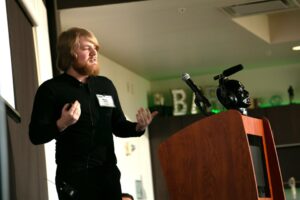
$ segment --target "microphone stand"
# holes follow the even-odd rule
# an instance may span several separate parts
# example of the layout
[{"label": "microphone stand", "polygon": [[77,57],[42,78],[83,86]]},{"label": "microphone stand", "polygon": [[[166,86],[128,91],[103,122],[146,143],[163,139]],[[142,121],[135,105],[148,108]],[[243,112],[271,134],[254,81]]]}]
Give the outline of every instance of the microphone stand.
[{"label": "microphone stand", "polygon": [[196,105],[205,116],[208,116],[211,115],[207,112],[207,108],[211,106],[210,102],[208,100],[203,94],[195,93],[195,97],[194,102]]}]

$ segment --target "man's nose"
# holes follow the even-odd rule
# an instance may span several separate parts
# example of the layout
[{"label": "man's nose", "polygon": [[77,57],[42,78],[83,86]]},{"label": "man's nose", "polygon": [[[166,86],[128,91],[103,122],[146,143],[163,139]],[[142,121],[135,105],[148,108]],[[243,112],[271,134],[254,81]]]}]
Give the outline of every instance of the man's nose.
[{"label": "man's nose", "polygon": [[97,54],[97,50],[93,48],[90,49],[90,54],[92,55],[96,55]]}]

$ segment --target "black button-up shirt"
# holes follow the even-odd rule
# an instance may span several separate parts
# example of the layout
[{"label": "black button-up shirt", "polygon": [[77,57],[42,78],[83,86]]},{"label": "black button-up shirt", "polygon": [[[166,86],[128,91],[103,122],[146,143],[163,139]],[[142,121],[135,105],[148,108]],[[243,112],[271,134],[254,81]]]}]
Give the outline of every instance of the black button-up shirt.
[{"label": "black button-up shirt", "polygon": [[[33,144],[42,144],[50,141],[56,138],[56,162],[58,166],[69,169],[81,169],[89,167],[93,167],[105,164],[116,164],[116,157],[114,152],[113,133],[117,136],[122,137],[128,137],[139,136],[144,133],[135,131],[136,123],[131,122],[126,120],[121,107],[116,90],[112,82],[103,76],[91,77],[84,84],[68,74],[63,74],[43,83],[39,88],[35,97],[31,119],[29,126],[29,133],[30,139]],[[75,102],[73,101],[78,100],[81,106],[81,114],[79,120],[74,124],[65,129],[63,132],[59,132],[55,122],[60,118],[62,109],[65,104]],[[104,95],[112,98],[114,105],[102,105],[96,95]]]}]

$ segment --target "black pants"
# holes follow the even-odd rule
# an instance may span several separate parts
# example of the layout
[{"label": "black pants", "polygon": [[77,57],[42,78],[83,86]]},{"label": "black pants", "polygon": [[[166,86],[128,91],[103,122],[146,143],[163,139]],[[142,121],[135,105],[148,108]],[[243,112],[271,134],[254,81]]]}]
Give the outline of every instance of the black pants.
[{"label": "black pants", "polygon": [[120,172],[116,165],[111,165],[109,166],[104,166],[93,168],[77,171],[65,170],[58,167],[56,174],[56,186],[58,194],[60,200],[121,200]]}]

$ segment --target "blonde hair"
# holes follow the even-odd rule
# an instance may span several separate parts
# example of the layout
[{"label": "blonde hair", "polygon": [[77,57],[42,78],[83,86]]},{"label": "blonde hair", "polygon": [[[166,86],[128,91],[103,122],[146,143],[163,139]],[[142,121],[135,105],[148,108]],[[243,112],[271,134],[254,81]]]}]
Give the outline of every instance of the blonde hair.
[{"label": "blonde hair", "polygon": [[73,27],[61,33],[58,39],[57,48],[57,67],[64,72],[65,72],[71,67],[73,63],[76,58],[75,52],[75,48],[79,46],[79,39],[80,37],[84,37],[94,44],[98,52],[99,48],[99,44],[97,38],[95,37],[93,33],[85,29],[76,27]]}]

